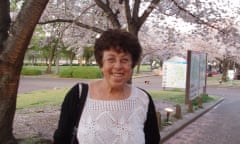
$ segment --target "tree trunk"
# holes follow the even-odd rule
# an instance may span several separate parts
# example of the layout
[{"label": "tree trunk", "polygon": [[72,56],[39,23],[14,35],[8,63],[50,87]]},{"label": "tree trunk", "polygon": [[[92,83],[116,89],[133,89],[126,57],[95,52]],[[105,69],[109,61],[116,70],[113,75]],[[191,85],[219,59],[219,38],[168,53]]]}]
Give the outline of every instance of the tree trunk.
[{"label": "tree trunk", "polygon": [[48,58],[49,62],[48,60],[48,66],[46,72],[47,73],[52,73],[52,67],[51,69],[52,65],[52,62],[54,58],[55,48],[55,46],[51,46],[50,51]]},{"label": "tree trunk", "polygon": [[[0,34],[1,39],[0,42],[0,144],[15,144],[16,142],[12,132],[13,126],[13,121],[16,108],[16,103],[17,93],[19,82],[20,74],[22,67],[25,53],[32,36],[35,27],[49,0],[41,0],[37,1],[33,0],[24,1],[24,5],[11,28],[2,29],[2,27],[6,28],[6,25],[10,24],[10,21],[2,21],[4,17],[4,19],[10,19],[9,14],[10,13],[9,8],[9,1],[0,1],[0,29],[1,27]],[[2,11],[4,7],[9,9],[6,11]]]},{"label": "tree trunk", "polygon": [[136,74],[139,74],[140,72],[140,68],[141,64],[139,62],[136,67]]},{"label": "tree trunk", "polygon": [[229,60],[225,59],[223,61],[223,68],[222,66],[223,70],[222,77],[222,81],[225,82],[227,81],[227,73],[229,69]]},{"label": "tree trunk", "polygon": [[1,105],[0,106],[0,143],[4,143],[2,144],[9,143],[15,143],[15,139],[12,133],[12,128],[13,122],[16,106],[16,98],[19,81],[20,70],[19,68],[15,68],[5,63],[6,64],[1,63],[0,65],[1,73],[0,79],[1,77],[0,86],[0,94],[1,92],[0,101]]}]

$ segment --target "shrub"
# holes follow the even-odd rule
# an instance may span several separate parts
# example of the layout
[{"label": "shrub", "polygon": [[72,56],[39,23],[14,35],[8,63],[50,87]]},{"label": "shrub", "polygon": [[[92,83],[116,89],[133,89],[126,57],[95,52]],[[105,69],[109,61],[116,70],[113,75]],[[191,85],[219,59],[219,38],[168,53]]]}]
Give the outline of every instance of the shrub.
[{"label": "shrub", "polygon": [[101,72],[98,67],[94,67],[82,66],[83,67],[73,68],[66,69],[60,72],[59,76],[62,77],[68,78],[72,77],[73,78],[77,78],[92,79],[101,78]]},{"label": "shrub", "polygon": [[[201,93],[200,98],[202,101],[202,103],[206,103],[212,101],[213,99],[213,98],[208,96],[208,94],[202,94]],[[193,100],[192,101],[193,105],[198,105],[198,101],[195,99]]]},{"label": "shrub", "polygon": [[72,77],[73,69],[74,68],[69,68],[71,69],[66,69],[61,71],[59,75],[61,77],[67,78],[71,78]]},{"label": "shrub", "polygon": [[101,78],[101,73],[99,69],[98,68],[88,67],[82,67],[84,68],[74,70],[72,76],[75,78],[83,78],[90,79]]},{"label": "shrub", "polygon": [[41,70],[37,69],[29,68],[22,68],[21,74],[24,75],[41,75],[42,74]]},{"label": "shrub", "polygon": [[201,94],[200,96],[202,100],[203,103],[209,102],[213,100],[213,98],[208,96],[208,94]]}]

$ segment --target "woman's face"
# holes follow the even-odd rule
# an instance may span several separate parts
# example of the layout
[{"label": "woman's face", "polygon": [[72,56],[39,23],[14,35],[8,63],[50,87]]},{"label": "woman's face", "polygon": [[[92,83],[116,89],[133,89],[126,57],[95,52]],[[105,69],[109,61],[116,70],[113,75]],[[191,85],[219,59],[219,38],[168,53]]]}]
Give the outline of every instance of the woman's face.
[{"label": "woman's face", "polygon": [[103,72],[104,78],[111,87],[118,88],[122,86],[127,83],[128,80],[130,80],[132,73],[132,61],[130,53],[118,52],[112,49],[109,50],[103,52],[103,64],[101,68],[102,72]]}]

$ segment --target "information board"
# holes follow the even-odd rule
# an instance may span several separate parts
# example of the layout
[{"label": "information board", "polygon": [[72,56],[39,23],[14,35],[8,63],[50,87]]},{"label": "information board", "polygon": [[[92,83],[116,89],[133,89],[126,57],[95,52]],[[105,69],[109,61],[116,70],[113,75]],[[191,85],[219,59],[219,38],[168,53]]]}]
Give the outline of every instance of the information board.
[{"label": "information board", "polygon": [[163,71],[162,80],[162,87],[167,88],[185,88],[186,84],[186,67],[187,63],[185,59],[183,59],[179,61],[178,60],[174,61],[175,60],[169,61],[165,61],[163,64],[162,73]]},{"label": "information board", "polygon": [[[186,88],[186,92],[185,103],[187,103],[195,98],[201,94],[199,93],[205,93],[206,91],[206,72],[207,58],[207,54],[202,52],[190,51],[188,51],[188,55],[187,64],[188,62],[187,69],[187,73]],[[203,90],[203,92],[199,91],[202,90]]]}]

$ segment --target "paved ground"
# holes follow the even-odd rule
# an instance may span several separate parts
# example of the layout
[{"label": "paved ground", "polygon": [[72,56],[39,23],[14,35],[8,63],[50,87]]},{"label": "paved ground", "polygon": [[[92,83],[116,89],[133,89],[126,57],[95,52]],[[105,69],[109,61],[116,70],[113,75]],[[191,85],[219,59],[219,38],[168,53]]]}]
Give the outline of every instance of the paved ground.
[{"label": "paved ground", "polygon": [[240,105],[239,107],[240,99],[240,88],[235,88],[229,87],[227,88],[208,88],[208,92],[212,94],[223,96],[225,99],[223,102],[216,106],[208,112],[176,134],[166,141],[165,140],[164,144],[240,144],[239,130],[240,132]]},{"label": "paved ground", "polygon": [[[80,82],[89,82],[89,80],[87,79],[80,79],[64,78],[58,79],[60,78],[54,78],[51,76],[33,76],[35,77],[27,76],[23,76],[25,77],[21,77],[19,86],[18,93],[25,93],[36,90],[47,89],[52,89],[59,88],[70,87],[74,85],[75,83]],[[148,90],[155,89],[162,89],[161,86],[161,80],[160,76],[154,76],[142,75],[140,76],[134,76],[132,80],[134,85],[141,87]],[[149,84],[145,83],[145,81],[149,81]]]}]

